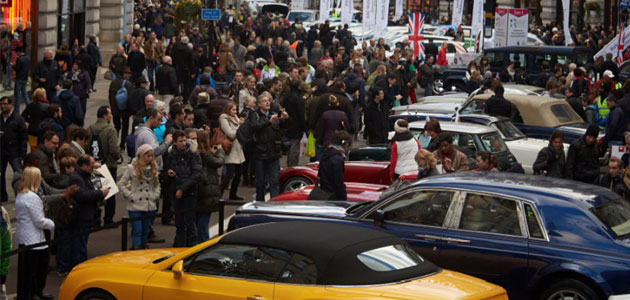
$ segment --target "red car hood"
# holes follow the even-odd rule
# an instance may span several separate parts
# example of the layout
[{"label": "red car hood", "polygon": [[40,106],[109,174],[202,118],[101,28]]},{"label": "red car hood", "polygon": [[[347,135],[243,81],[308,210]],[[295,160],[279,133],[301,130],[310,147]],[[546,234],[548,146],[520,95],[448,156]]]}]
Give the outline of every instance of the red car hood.
[{"label": "red car hood", "polygon": [[[379,199],[381,194],[386,190],[388,186],[384,185],[350,182],[352,183],[346,183],[346,188],[348,201],[375,201]],[[307,200],[310,193],[314,186],[313,184],[296,191],[286,192],[275,197],[270,201],[302,201]]]}]

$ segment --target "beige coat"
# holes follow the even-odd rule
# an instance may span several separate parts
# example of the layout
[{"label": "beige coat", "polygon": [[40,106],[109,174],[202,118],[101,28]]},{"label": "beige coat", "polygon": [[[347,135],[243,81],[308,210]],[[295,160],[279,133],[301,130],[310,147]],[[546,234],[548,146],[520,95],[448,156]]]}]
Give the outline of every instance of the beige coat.
[{"label": "beige coat", "polygon": [[225,133],[227,137],[233,140],[233,144],[230,152],[225,158],[225,164],[242,164],[245,160],[243,150],[239,142],[236,138],[236,132],[239,126],[238,119],[230,117],[226,114],[221,114],[219,117],[219,121],[221,130]]},{"label": "beige coat", "polygon": [[[128,202],[126,208],[129,211],[153,211],[157,210],[157,202],[159,201],[160,193],[160,185],[157,177],[153,179],[143,174],[142,179],[139,179],[132,164],[128,164],[126,169],[122,177],[118,182],[118,186],[123,196]],[[149,166],[144,170],[148,172]]]}]

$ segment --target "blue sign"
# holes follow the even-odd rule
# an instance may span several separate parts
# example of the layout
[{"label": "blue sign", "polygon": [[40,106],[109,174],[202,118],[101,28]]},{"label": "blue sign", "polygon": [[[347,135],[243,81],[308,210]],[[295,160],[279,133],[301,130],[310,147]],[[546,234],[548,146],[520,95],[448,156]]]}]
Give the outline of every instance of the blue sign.
[{"label": "blue sign", "polygon": [[623,9],[630,9],[630,0],[620,0],[619,3],[620,7],[618,8]]},{"label": "blue sign", "polygon": [[218,9],[202,9],[202,20],[220,20],[220,10]]}]

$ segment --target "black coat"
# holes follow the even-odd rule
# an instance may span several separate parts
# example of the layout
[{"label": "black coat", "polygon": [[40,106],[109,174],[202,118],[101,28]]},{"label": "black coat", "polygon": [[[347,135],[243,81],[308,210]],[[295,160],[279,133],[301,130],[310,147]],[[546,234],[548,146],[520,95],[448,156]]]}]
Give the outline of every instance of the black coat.
[{"label": "black coat", "polygon": [[286,107],[286,111],[289,116],[289,120],[290,124],[287,131],[287,137],[290,139],[300,139],[306,131],[305,108],[305,103],[297,89],[292,89],[286,100],[285,107]]},{"label": "black coat", "polygon": [[15,76],[15,80],[22,80],[26,81],[28,78],[30,70],[30,57],[25,54],[21,54],[23,55],[19,56],[14,67],[15,72],[16,72]]},{"label": "black coat", "polygon": [[[53,60],[48,61],[44,60],[37,65],[34,75],[34,80],[38,85],[40,87],[44,88],[49,93],[55,90],[55,86],[61,84],[61,71],[59,66],[57,62]],[[42,83],[38,80],[41,78],[45,78],[46,82]]]},{"label": "black coat", "polygon": [[165,170],[172,170],[177,174],[170,182],[173,191],[181,189],[185,197],[186,196],[192,196],[196,195],[199,183],[203,181],[203,173],[200,155],[191,151],[188,146],[184,150],[180,151],[174,145],[166,160]]},{"label": "black coat", "polygon": [[142,71],[146,68],[146,63],[144,54],[139,51],[134,51],[136,52],[131,52],[128,54],[127,63],[130,68],[133,75],[133,79],[135,80],[137,76],[141,75]]},{"label": "black coat", "polygon": [[534,163],[533,168],[534,174],[540,174],[546,171],[546,176],[560,178],[564,178],[564,170],[566,162],[565,154],[563,150],[556,150],[550,143],[548,146],[540,150]]},{"label": "black coat", "polygon": [[187,45],[179,42],[174,45],[172,52],[173,62],[173,66],[177,72],[182,74],[187,73],[186,75],[189,76],[194,69],[193,62],[193,57],[192,52]]},{"label": "black coat", "polygon": [[118,107],[117,102],[115,98],[117,92],[122,86],[123,82],[125,82],[125,86],[127,90],[128,100],[128,104],[130,98],[128,94],[132,92],[133,86],[131,79],[126,79],[126,83],[124,78],[119,77],[114,80],[111,83],[108,90],[108,98],[110,107],[112,111],[113,115],[119,115],[120,111]]},{"label": "black coat", "polygon": [[512,117],[512,104],[503,97],[500,97],[495,95],[490,97],[487,101],[484,109],[484,113],[495,116],[501,116],[505,117],[509,119]]},{"label": "black coat", "polygon": [[70,185],[77,185],[79,189],[74,196],[74,198],[79,206],[79,220],[85,222],[93,222],[96,214],[99,203],[105,199],[102,192],[95,187],[91,180],[91,174],[88,173],[77,167],[71,177]]},{"label": "black coat", "polygon": [[605,138],[604,138],[606,142],[615,141],[624,142],[624,133],[626,130],[626,121],[623,109],[617,104],[611,108],[608,118],[608,122],[605,129]]},{"label": "black coat", "polygon": [[35,101],[28,104],[25,109],[22,113],[22,117],[24,121],[28,123],[28,134],[33,136],[37,136],[38,134],[39,123],[46,118],[48,114],[47,109],[48,111],[49,104],[39,101]]},{"label": "black coat", "polygon": [[599,144],[596,142],[591,145],[587,145],[584,136],[572,142],[569,148],[567,158],[565,169],[565,178],[588,183],[592,183],[599,174],[599,155],[600,153]]},{"label": "black coat", "polygon": [[210,125],[209,122],[208,116],[209,108],[209,103],[199,103],[193,111],[194,115],[194,127],[196,128],[200,128],[204,125]]},{"label": "black coat", "polygon": [[370,101],[367,106],[364,117],[365,129],[366,135],[368,138],[368,144],[386,144],[388,141],[388,116],[389,114],[387,106],[383,103],[377,103]]},{"label": "black coat", "polygon": [[318,176],[320,180],[320,188],[325,191],[333,194],[330,199],[343,201],[347,200],[346,186],[344,183],[344,174],[345,170],[344,153],[332,147],[324,149],[319,165]]},{"label": "black coat", "polygon": [[256,151],[253,157],[258,160],[272,160],[279,159],[281,155],[281,132],[280,127],[282,120],[278,119],[273,123],[270,122],[268,117],[259,109],[252,113],[250,113],[248,121],[251,122],[251,128],[254,133]]},{"label": "black coat", "polygon": [[619,174],[615,177],[611,178],[609,174],[607,173],[605,174],[600,174],[593,182],[594,185],[597,185],[608,189],[615,192],[619,192],[620,188],[616,186],[618,185],[625,185],[623,182],[623,174]]},{"label": "black coat", "polygon": [[128,91],[128,99],[127,110],[130,114],[135,115],[146,106],[144,103],[146,96],[151,92],[144,88],[135,88]]},{"label": "black coat", "polygon": [[176,70],[171,66],[167,64],[162,64],[157,70],[155,76],[156,85],[158,92],[162,95],[175,95],[175,96],[179,95],[177,82]]},{"label": "black coat", "polygon": [[0,113],[0,131],[5,132],[0,138],[0,152],[3,157],[25,157],[27,150],[27,130],[25,122],[19,114],[13,111],[5,121],[3,116]]}]

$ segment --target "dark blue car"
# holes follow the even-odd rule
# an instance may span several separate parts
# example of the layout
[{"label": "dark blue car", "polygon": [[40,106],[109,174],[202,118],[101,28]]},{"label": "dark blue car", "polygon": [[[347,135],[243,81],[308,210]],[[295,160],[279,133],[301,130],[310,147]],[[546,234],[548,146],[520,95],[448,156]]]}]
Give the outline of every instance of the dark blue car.
[{"label": "dark blue car", "polygon": [[303,219],[356,224],[360,226],[375,227],[404,239],[420,254],[441,267],[469,274],[503,286],[508,292],[510,299],[581,300],[630,299],[630,205],[616,194],[603,188],[571,181],[519,174],[467,172],[433,177],[414,184],[386,196],[377,202],[356,204],[344,202],[305,201],[301,202],[249,203],[240,208],[230,222],[229,230],[258,223]]}]

